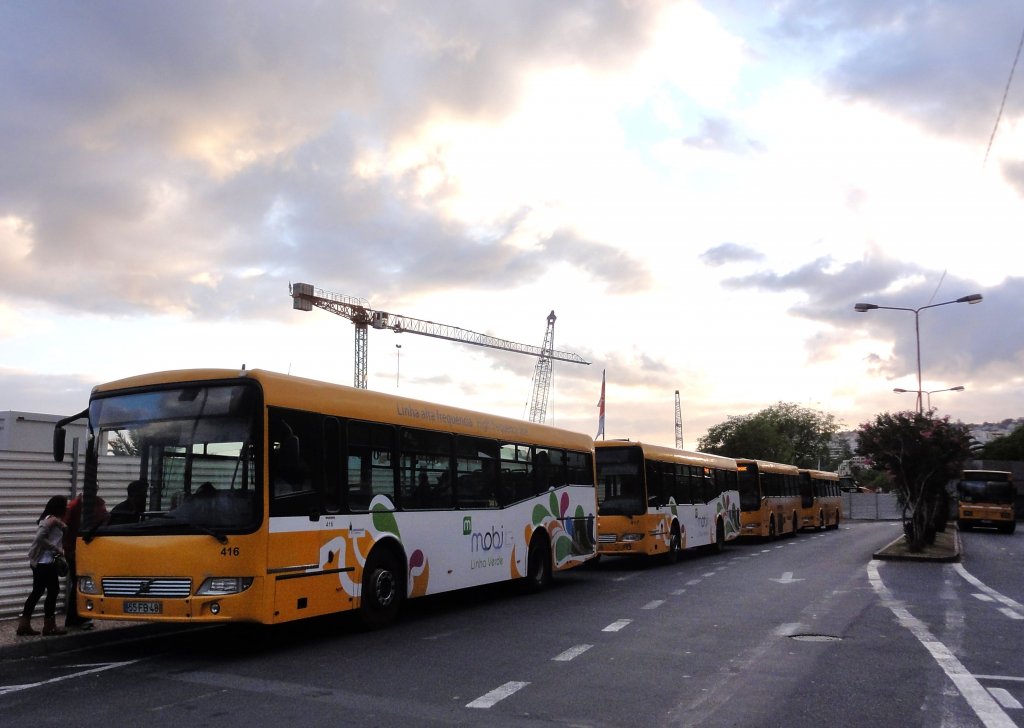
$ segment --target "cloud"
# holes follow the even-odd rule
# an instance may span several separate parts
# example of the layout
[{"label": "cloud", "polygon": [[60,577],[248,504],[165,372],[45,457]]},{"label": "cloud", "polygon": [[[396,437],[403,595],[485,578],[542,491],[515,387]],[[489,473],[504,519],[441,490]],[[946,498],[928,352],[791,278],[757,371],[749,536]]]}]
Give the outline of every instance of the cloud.
[{"label": "cloud", "polygon": [[[1011,276],[993,288],[981,289],[973,281],[945,275],[913,263],[900,262],[876,253],[856,262],[838,266],[829,258],[820,258],[781,275],[767,270],[723,281],[727,288],[799,293],[802,299],[791,307],[791,312],[804,318],[834,327],[835,334],[812,339],[806,343],[812,360],[835,347],[839,338],[869,337],[893,342],[892,359],[872,351],[871,363],[892,378],[916,372],[916,343],[913,309],[944,303],[978,291],[985,297],[980,305],[954,304],[939,310],[922,310],[918,315],[922,348],[922,366],[926,378],[982,376],[982,368],[989,363],[1008,365],[1024,361],[1024,302],[1018,294],[1024,280]],[[911,311],[872,310],[865,313],[854,312],[853,305],[859,301]]]},{"label": "cloud", "polygon": [[[874,102],[915,120],[919,125],[944,133],[977,139],[980,161],[995,119],[1024,23],[1024,10],[1018,5],[992,0],[968,3],[951,0],[923,3],[803,0],[791,0],[780,5],[768,33],[782,49],[796,45],[828,64],[825,77],[835,93]],[[1015,115],[1024,111],[1024,96],[1018,93],[1008,100],[1007,111]]]},{"label": "cloud", "polygon": [[700,255],[700,259],[709,265],[716,267],[734,262],[763,261],[764,255],[752,248],[734,243],[724,243],[707,250]]},{"label": "cloud", "polygon": [[[173,313],[204,317],[274,315],[286,281],[314,277],[364,291],[415,290],[466,285],[496,285],[540,264],[537,251],[522,251],[500,236],[490,239],[447,215],[405,175],[364,169],[366,156],[388,153],[439,111],[475,119],[498,118],[514,106],[529,69],[553,63],[612,69],[644,48],[660,9],[659,4],[533,2],[499,8],[451,2],[343,3],[180,3],[137,6],[98,2],[70,10],[60,2],[6,5],[0,17],[0,92],[6,100],[0,118],[0,219],[18,231],[21,256],[0,268],[0,289],[6,296],[80,311]],[[642,280],[642,270],[615,252],[562,235],[544,243],[548,255],[602,278],[618,263]]]},{"label": "cloud", "polygon": [[686,146],[690,146],[705,150],[725,151],[740,154],[744,154],[762,150],[763,146],[755,140],[742,136],[739,127],[727,118],[705,116],[701,120],[699,129],[697,133],[685,138],[683,142]]},{"label": "cloud", "polygon": [[0,368],[0,401],[6,410],[62,415],[68,415],[79,412],[87,406],[92,387],[96,383],[76,375],[52,375],[29,373],[17,370]]}]

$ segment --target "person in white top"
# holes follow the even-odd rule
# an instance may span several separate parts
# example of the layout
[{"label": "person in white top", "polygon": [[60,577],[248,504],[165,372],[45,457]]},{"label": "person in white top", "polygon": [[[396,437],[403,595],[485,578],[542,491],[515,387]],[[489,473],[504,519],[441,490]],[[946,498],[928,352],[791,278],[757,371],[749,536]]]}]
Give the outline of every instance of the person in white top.
[{"label": "person in white top", "polygon": [[63,558],[63,538],[66,527],[64,520],[68,502],[66,496],[53,496],[49,500],[38,520],[38,528],[28,553],[29,561],[33,574],[33,585],[18,622],[16,634],[22,636],[40,634],[30,626],[32,614],[40,598],[45,590],[43,635],[65,635],[66,631],[57,627],[55,618],[56,606],[60,588],[57,556]]}]

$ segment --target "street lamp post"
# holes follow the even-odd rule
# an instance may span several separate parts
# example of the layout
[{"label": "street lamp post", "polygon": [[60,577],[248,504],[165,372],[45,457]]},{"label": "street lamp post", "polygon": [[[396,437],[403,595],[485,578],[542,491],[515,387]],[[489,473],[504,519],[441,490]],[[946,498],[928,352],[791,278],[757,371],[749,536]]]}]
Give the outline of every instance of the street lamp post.
[{"label": "street lamp post", "polygon": [[[964,391],[966,387],[959,385],[951,388],[926,391],[922,393],[927,395],[928,409],[929,413],[931,410],[930,399],[930,395],[934,393],[953,391]],[[915,393],[917,390],[909,390],[901,388],[896,388],[892,391],[896,393]],[[921,392],[917,392],[920,396]]]},{"label": "street lamp post", "polygon": [[918,389],[917,387],[917,406],[919,414],[923,414],[923,395],[921,364],[921,355],[919,325],[919,314],[921,310],[957,303],[977,304],[983,300],[982,294],[972,294],[953,300],[924,306],[917,308],[896,307],[882,306],[870,303],[856,303],[854,307],[855,311],[862,313],[876,309],[908,311],[914,313],[915,326]]}]

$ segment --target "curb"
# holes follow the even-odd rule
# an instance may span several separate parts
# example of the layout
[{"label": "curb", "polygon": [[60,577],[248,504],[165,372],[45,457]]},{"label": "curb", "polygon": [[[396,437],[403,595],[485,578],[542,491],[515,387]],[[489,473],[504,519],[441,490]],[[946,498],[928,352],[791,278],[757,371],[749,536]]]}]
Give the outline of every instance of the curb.
[{"label": "curb", "polygon": [[934,549],[930,552],[912,553],[907,552],[902,546],[905,542],[905,537],[901,535],[883,548],[873,554],[873,559],[896,561],[919,561],[939,563],[950,563],[960,561],[962,553],[961,541],[958,529],[953,528],[952,550],[944,549]]},{"label": "curb", "polygon": [[66,635],[14,637],[17,641],[0,645],[0,660],[4,660],[55,655],[100,645],[114,645],[169,635],[184,630],[196,629],[194,625],[187,625],[156,623],[141,623],[122,626],[95,629],[87,631],[70,630]]}]

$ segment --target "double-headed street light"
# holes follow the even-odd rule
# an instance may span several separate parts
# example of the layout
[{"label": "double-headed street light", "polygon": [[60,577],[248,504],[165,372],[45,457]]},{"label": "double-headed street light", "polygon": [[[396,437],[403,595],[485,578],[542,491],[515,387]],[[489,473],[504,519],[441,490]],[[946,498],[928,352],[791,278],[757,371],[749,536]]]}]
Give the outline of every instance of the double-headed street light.
[{"label": "double-headed street light", "polygon": [[958,299],[920,307],[915,309],[911,308],[882,306],[870,303],[855,303],[854,310],[862,313],[871,310],[879,309],[908,311],[914,313],[917,359],[917,376],[918,380],[917,397],[918,412],[923,414],[923,393],[921,367],[919,316],[920,311],[931,308],[957,303],[977,304],[983,300],[982,295],[977,293],[958,298]]},{"label": "double-headed street light", "polygon": [[[959,385],[951,388],[926,391],[922,393],[927,395],[928,409],[929,413],[931,410],[930,399],[930,395],[934,393],[953,391],[964,391],[966,387]],[[915,393],[922,394],[914,390],[909,390],[901,388],[896,388],[892,391],[896,393]]]}]

